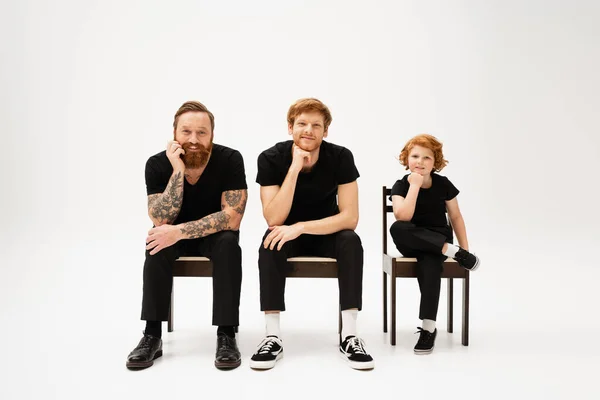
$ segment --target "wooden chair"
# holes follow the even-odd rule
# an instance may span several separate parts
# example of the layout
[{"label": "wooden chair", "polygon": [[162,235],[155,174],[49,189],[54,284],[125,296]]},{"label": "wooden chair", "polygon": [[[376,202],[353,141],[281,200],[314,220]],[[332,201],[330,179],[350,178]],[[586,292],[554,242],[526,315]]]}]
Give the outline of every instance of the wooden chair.
[{"label": "wooden chair", "polygon": [[[295,278],[338,278],[338,267],[336,259],[320,257],[295,257],[287,259],[291,266],[286,277]],[[207,257],[181,257],[176,260],[173,272],[173,277],[212,277],[212,263]],[[174,289],[173,287],[169,312],[168,325],[168,332],[173,332],[173,319]],[[338,334],[341,334],[342,325],[341,310],[339,313]]]},{"label": "wooden chair", "polygon": [[[383,248],[383,331],[388,332],[387,307],[387,276],[391,277],[391,344],[396,346],[396,278],[417,278],[416,272],[417,263],[415,258],[399,257],[390,256],[387,249],[388,229],[387,213],[393,213],[392,206],[388,204],[388,198],[391,194],[391,190],[383,185],[382,198],[382,204],[383,226],[382,230]],[[442,277],[447,279],[447,295],[448,299],[447,318],[447,331],[453,333],[453,297],[454,293],[453,280],[455,278],[463,279],[462,328],[462,344],[468,347],[469,337],[469,288],[470,282],[469,275],[469,271],[461,267],[457,262],[452,259],[448,259],[444,262]]]}]

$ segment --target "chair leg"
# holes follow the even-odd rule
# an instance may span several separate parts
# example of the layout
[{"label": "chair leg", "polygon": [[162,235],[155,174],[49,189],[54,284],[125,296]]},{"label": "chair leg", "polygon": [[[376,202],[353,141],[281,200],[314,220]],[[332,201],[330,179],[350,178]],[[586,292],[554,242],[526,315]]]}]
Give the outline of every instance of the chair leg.
[{"label": "chair leg", "polygon": [[463,302],[462,333],[462,344],[467,347],[469,343],[469,295],[470,275],[468,271],[463,282]]},{"label": "chair leg", "polygon": [[340,345],[342,342],[342,319],[341,306],[340,304],[339,313],[338,331],[339,341]]},{"label": "chair leg", "polygon": [[396,345],[396,287],[395,266],[392,267],[391,284],[391,315],[392,313],[391,320],[391,345]]},{"label": "chair leg", "polygon": [[174,286],[172,289],[170,306],[169,310],[168,323],[168,332],[172,332],[173,330],[173,316],[174,296]]},{"label": "chair leg", "polygon": [[386,333],[388,332],[387,319],[387,276],[385,272],[383,272],[383,332]]},{"label": "chair leg", "polygon": [[453,331],[453,301],[454,297],[453,290],[453,279],[448,277],[447,282],[447,295],[448,299],[447,320],[447,331],[450,333],[454,332]]}]

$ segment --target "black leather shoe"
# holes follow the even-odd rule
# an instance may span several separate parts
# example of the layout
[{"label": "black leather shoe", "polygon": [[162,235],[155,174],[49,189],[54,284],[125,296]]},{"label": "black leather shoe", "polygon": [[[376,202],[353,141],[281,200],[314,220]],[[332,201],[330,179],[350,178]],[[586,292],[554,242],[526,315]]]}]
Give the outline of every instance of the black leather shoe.
[{"label": "black leather shoe", "polygon": [[162,339],[146,334],[145,334],[137,346],[128,356],[126,364],[127,368],[132,369],[140,369],[149,367],[153,365],[154,360],[161,356],[162,356]]},{"label": "black leather shoe", "polygon": [[241,355],[236,343],[236,339],[228,336],[222,333],[217,335],[217,346],[215,360],[215,367],[219,369],[233,369],[237,367],[241,364]]}]

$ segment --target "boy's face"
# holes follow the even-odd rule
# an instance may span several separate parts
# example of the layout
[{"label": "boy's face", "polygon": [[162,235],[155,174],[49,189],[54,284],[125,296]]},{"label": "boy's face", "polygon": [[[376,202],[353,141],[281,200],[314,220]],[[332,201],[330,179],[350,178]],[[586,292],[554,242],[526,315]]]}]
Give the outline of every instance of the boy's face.
[{"label": "boy's face", "polygon": [[288,131],[293,137],[295,145],[306,151],[312,151],[319,148],[324,138],[327,137],[327,132],[324,127],[324,118],[322,114],[318,112],[305,112],[296,117],[293,125],[288,125]]},{"label": "boy's face", "polygon": [[433,151],[425,147],[417,145],[410,150],[408,157],[408,166],[410,171],[417,173],[423,176],[429,175],[433,170],[435,161]]}]

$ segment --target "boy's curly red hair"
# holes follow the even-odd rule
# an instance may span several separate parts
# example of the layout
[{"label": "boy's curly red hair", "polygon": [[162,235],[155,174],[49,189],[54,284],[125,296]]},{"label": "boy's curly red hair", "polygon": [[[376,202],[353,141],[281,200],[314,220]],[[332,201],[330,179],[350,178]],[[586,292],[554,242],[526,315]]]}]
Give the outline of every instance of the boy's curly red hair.
[{"label": "boy's curly red hair", "polygon": [[434,155],[434,170],[438,172],[442,170],[448,163],[444,158],[442,149],[443,145],[436,137],[428,134],[421,134],[414,137],[408,141],[400,153],[399,158],[400,163],[408,169],[408,157],[411,150],[418,145],[430,149]]}]

